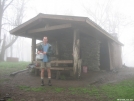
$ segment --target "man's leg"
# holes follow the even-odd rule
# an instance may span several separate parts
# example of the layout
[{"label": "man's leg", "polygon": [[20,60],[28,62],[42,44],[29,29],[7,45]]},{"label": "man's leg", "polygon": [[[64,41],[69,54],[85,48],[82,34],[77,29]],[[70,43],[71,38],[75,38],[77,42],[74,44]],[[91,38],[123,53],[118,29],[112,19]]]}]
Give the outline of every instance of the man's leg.
[{"label": "man's leg", "polygon": [[47,64],[48,68],[47,66],[48,79],[48,85],[51,86],[52,85],[51,82],[51,68],[50,70],[51,64],[49,63]]},{"label": "man's leg", "polygon": [[48,85],[51,86],[52,85],[51,82],[51,72],[50,68],[47,68],[48,76]]},{"label": "man's leg", "polygon": [[44,86],[44,74],[45,70],[44,63],[43,61],[41,64],[41,86]]}]

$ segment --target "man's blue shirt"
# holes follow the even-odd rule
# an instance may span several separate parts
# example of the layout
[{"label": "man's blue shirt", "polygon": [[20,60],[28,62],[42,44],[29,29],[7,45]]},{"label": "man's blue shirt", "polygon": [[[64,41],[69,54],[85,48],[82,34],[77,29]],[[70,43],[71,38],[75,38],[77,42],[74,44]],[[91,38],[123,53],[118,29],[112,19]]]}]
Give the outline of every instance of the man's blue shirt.
[{"label": "man's blue shirt", "polygon": [[[47,53],[49,46],[50,45],[46,44],[44,45],[43,43],[43,52],[46,52]],[[48,58],[46,54],[44,54],[43,62],[48,62]]]}]

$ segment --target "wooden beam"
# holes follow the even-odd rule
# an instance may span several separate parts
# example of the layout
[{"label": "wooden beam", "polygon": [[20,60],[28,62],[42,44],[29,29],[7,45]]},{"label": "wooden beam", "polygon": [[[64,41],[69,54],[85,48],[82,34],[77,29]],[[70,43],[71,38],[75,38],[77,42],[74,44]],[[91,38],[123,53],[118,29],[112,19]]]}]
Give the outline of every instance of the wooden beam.
[{"label": "wooden beam", "polygon": [[[56,49],[56,57],[59,57],[59,50],[58,45],[58,41],[56,41],[56,47],[55,45]],[[56,66],[58,66],[58,63],[56,63]],[[55,59],[58,60],[58,59],[59,58]]]},{"label": "wooden beam", "polygon": [[59,53],[58,42],[57,40],[56,42],[56,54],[58,57]]},{"label": "wooden beam", "polygon": [[73,52],[74,64],[73,68],[74,76],[76,76],[78,68],[79,52],[80,48],[80,42],[79,35],[79,31],[80,30],[76,29],[74,31],[74,37],[73,48]]},{"label": "wooden beam", "polygon": [[32,38],[32,42],[31,53],[31,62],[35,61],[36,55],[35,57],[36,49],[36,39],[34,38]]},{"label": "wooden beam", "polygon": [[82,63],[82,59],[79,59],[78,62],[78,77],[82,76],[81,75],[81,69]]},{"label": "wooden beam", "polygon": [[109,61],[110,65],[109,63],[110,68],[108,69],[112,70],[113,68],[113,63],[112,56],[111,45],[109,44],[112,44],[108,41],[107,40],[108,44],[108,48],[109,56]]},{"label": "wooden beam", "polygon": [[[50,62],[52,63],[73,63],[73,60],[54,60],[52,61]],[[43,61],[34,61],[34,63],[41,63]]]},{"label": "wooden beam", "polygon": [[54,60],[56,61],[51,61],[51,63],[73,63],[73,60]]},{"label": "wooden beam", "polygon": [[[52,67],[49,69],[54,70],[73,70],[73,67]],[[40,67],[35,67],[36,69],[40,69]]]},{"label": "wooden beam", "polygon": [[48,26],[44,28],[41,28],[30,30],[27,32],[31,34],[32,33],[36,33],[48,31],[61,29],[73,27],[72,26],[71,24],[62,24],[60,25]]},{"label": "wooden beam", "polygon": [[54,70],[72,70],[74,68],[72,67],[52,67],[49,69]]}]

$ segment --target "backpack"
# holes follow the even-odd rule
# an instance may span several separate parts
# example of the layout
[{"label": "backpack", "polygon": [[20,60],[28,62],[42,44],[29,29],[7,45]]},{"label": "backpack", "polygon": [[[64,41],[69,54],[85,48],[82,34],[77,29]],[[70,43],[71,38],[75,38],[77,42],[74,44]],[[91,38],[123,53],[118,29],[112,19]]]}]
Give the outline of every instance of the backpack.
[{"label": "backpack", "polygon": [[[46,55],[53,56],[54,55],[54,51],[52,45],[48,43],[49,47],[48,50],[48,54]],[[40,43],[40,44],[37,48],[38,51],[43,51],[43,43]]]}]

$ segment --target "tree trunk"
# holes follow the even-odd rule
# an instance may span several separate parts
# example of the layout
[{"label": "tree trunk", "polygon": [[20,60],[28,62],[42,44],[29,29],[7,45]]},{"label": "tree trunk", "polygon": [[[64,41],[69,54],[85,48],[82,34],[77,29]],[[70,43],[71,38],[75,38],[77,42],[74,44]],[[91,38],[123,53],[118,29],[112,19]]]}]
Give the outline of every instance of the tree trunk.
[{"label": "tree trunk", "polygon": [[4,61],[4,58],[5,54],[4,56],[5,52],[5,48],[2,48],[0,55],[0,61]]},{"label": "tree trunk", "polygon": [[2,22],[2,16],[1,18],[2,14],[0,14],[0,44],[1,46],[2,39],[1,38],[1,34]]},{"label": "tree trunk", "polygon": [[7,48],[9,48],[12,44],[13,46],[13,43],[17,40],[18,36],[13,39],[7,46],[6,43],[6,35],[4,35],[3,42],[0,54],[0,61],[4,61],[5,52]]},{"label": "tree trunk", "polygon": [[11,51],[10,56],[11,57],[13,57],[13,46],[10,47],[10,53]]},{"label": "tree trunk", "polygon": [[6,48],[5,49],[6,39],[5,41],[6,37],[4,34],[4,38],[1,50],[0,55],[0,61],[4,61],[4,57]]}]

